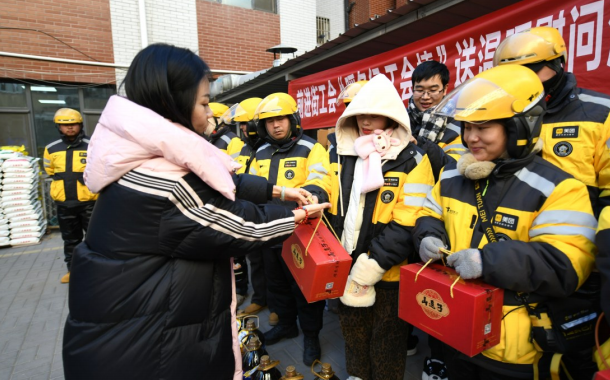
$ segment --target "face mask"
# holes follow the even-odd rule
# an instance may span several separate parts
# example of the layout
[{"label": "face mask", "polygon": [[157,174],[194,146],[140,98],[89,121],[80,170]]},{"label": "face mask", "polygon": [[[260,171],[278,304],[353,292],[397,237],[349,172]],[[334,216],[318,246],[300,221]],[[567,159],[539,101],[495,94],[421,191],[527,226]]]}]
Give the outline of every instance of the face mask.
[{"label": "face mask", "polygon": [[547,97],[552,96],[557,89],[563,77],[564,72],[561,63],[561,58],[557,58],[550,61],[543,61],[526,65],[523,66],[530,68],[533,71],[537,73],[545,66],[551,69],[556,72],[556,75],[546,81],[542,83],[544,88],[545,93]]}]

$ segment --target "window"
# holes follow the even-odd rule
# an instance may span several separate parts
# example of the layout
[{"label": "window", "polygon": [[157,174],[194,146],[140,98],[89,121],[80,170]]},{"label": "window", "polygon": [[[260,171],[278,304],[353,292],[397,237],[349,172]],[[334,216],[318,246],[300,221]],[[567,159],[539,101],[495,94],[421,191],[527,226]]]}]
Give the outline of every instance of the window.
[{"label": "window", "polygon": [[81,112],[78,89],[44,86],[37,86],[31,89],[32,107],[34,118],[34,127],[38,157],[42,157],[46,145],[60,138],[58,131],[54,122],[54,116],[56,111],[60,108],[71,108]]},{"label": "window", "polygon": [[243,8],[257,10],[275,13],[277,13],[276,0],[207,0],[227,5],[241,7]]},{"label": "window", "polygon": [[116,90],[114,86],[72,87],[57,85],[35,85],[6,82],[0,82],[0,145],[25,145],[26,149],[31,156],[42,157],[46,145],[60,138],[58,131],[53,121],[54,115],[58,108],[66,107],[78,110],[83,116],[85,133],[91,136],[109,97],[115,94]]},{"label": "window", "polygon": [[0,123],[2,127],[0,134],[0,145],[5,146],[19,146],[24,145],[29,155],[34,155],[35,153],[33,149],[32,141],[29,127],[30,123],[28,119],[28,113],[0,113]]},{"label": "window", "polygon": [[317,25],[317,45],[319,46],[329,41],[330,39],[330,20],[327,18],[320,17],[316,17]]},{"label": "window", "polygon": [[26,92],[25,85],[22,85],[14,83],[0,83],[0,107],[4,108],[23,107],[27,107]]},{"label": "window", "polygon": [[90,137],[93,133],[101,115],[101,113],[87,113],[83,115],[84,121],[85,134]]}]

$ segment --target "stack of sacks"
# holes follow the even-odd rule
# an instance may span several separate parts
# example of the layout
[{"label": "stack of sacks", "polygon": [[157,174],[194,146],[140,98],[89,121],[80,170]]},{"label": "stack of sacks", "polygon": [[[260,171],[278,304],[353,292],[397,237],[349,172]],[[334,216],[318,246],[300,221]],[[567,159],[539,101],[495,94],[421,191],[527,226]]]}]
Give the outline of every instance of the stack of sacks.
[{"label": "stack of sacks", "polygon": [[4,216],[8,221],[10,236],[10,246],[25,244],[38,243],[46,230],[46,221],[43,217],[42,205],[39,199],[39,178],[38,159],[30,157],[23,156],[6,159],[2,164],[3,179],[0,204],[3,210]]}]

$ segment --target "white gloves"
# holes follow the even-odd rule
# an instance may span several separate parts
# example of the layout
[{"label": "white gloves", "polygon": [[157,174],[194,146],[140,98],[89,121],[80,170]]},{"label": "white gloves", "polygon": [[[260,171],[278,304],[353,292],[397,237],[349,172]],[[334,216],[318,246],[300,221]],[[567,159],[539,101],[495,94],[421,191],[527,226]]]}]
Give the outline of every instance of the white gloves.
[{"label": "white gloves", "polygon": [[474,279],[482,276],[482,258],[479,249],[473,248],[469,248],[453,253],[447,257],[447,263],[455,268],[456,272],[464,279]]},{"label": "white gloves", "polygon": [[446,248],[446,246],[438,237],[429,236],[422,239],[419,250],[420,257],[423,262],[427,262],[431,259],[435,261],[441,259],[442,255],[439,251],[439,248]]},{"label": "white gloves", "polygon": [[374,285],[381,280],[385,270],[379,266],[376,260],[372,259],[366,254],[360,254],[351,270],[343,296],[340,298],[343,304],[353,307],[368,307],[373,305],[375,301],[375,290]]}]

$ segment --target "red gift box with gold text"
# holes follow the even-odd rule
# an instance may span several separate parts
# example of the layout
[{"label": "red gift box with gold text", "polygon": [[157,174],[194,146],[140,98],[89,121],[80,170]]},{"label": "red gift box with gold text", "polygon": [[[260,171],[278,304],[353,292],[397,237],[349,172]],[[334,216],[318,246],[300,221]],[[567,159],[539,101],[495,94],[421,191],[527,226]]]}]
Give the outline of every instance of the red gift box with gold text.
[{"label": "red gift box with gold text", "polygon": [[422,270],[423,263],[401,266],[399,305],[399,317],[416,327],[440,340],[461,352],[471,357],[500,343],[503,297],[503,289],[497,288],[478,280],[460,280],[451,288],[458,276],[453,269],[437,264],[431,264]]},{"label": "red gift box with gold text", "polygon": [[602,371],[600,371],[595,374],[594,380],[610,380],[610,369]]},{"label": "red gift box with gold text", "polygon": [[297,226],[292,236],[283,243],[282,256],[307,301],[310,302],[339,297],[343,295],[349,273],[351,268],[352,258],[322,221],[318,224],[319,219],[312,219]]}]

